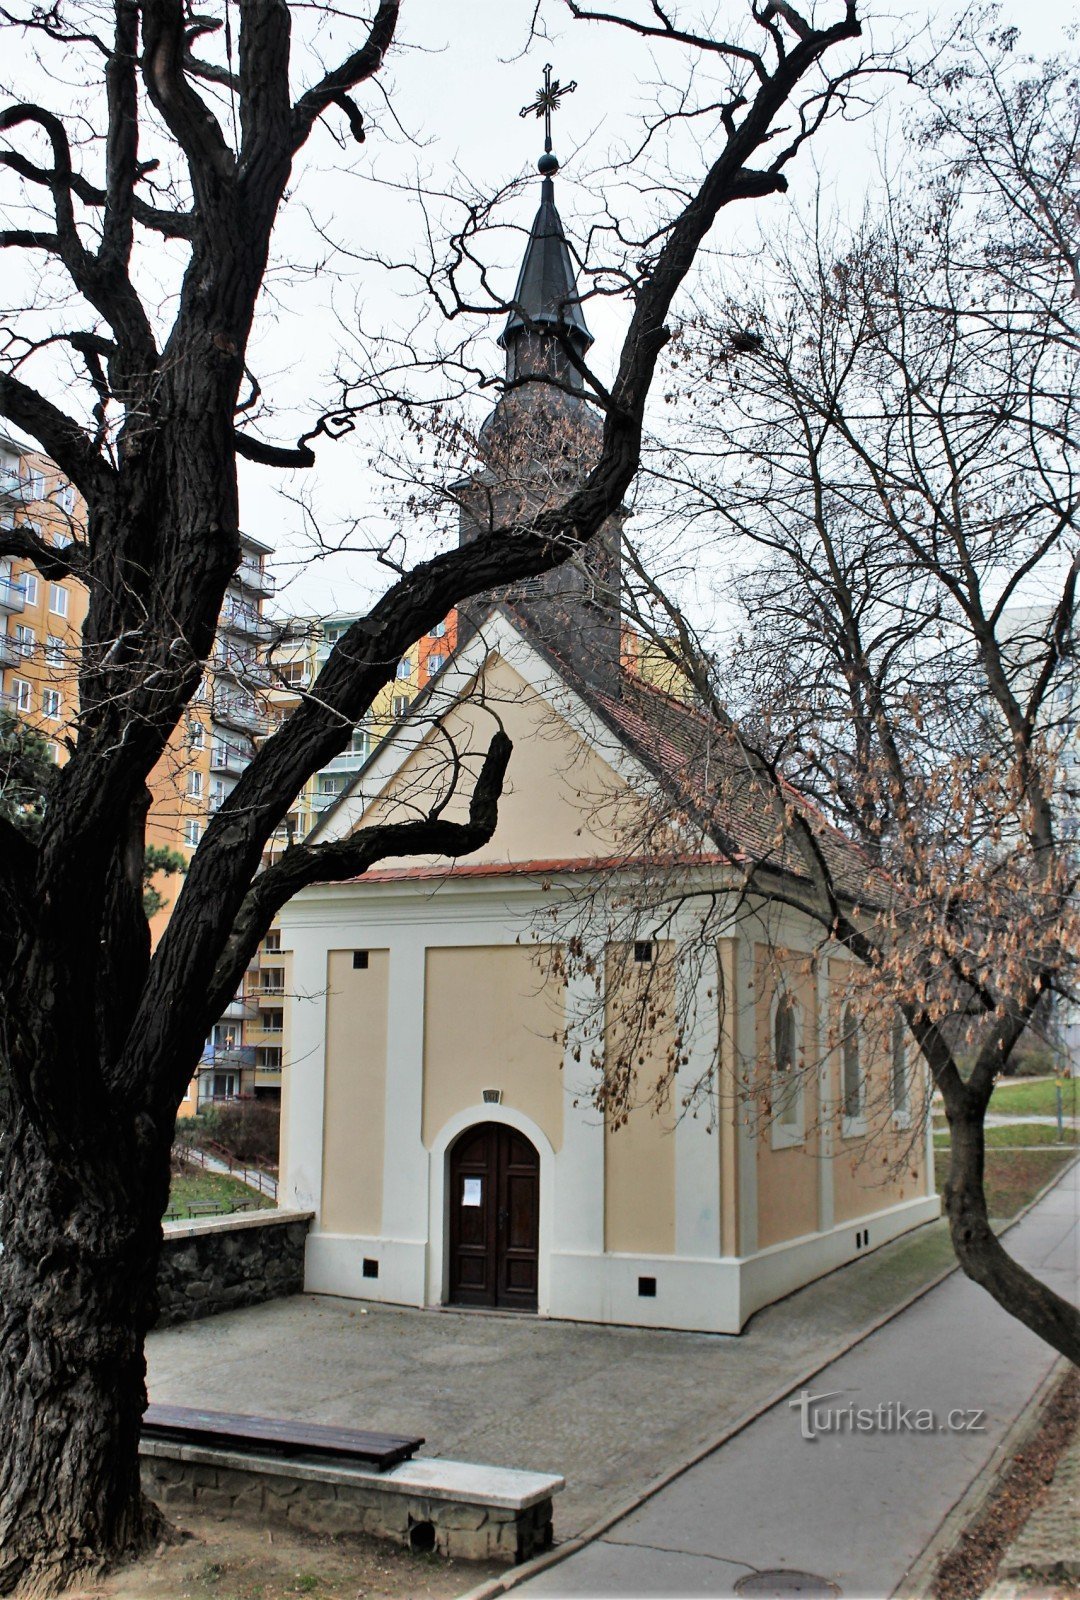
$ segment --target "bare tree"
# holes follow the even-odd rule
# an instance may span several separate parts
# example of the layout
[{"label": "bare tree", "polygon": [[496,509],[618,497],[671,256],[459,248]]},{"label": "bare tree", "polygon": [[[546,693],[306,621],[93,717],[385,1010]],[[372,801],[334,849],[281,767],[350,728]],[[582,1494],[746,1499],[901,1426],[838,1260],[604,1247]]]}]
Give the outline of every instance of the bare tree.
[{"label": "bare tree", "polygon": [[[748,5],[742,37],[678,36],[655,6],[641,32],[705,59],[725,82],[700,130],[704,161],[641,251],[642,269],[622,284],[632,310],[613,385],[581,373],[603,416],[601,448],[585,480],[555,503],[406,569],[332,651],[313,692],[263,746],[204,834],[165,934],[151,958],[142,898],[147,781],[200,682],[227,584],[239,561],[236,455],[270,467],[312,465],[321,423],[293,448],[268,445],[240,427],[248,397],[246,355],[277,216],[315,126],[340,116],[362,138],[361,99],[395,46],[398,0],[377,0],[366,23],[333,13],[353,44],[305,89],[290,86],[291,26],[310,10],[278,0],[240,0],[236,43],[184,0],[64,3],[5,7],[2,16],[32,32],[43,55],[96,89],[97,122],[24,101],[0,110],[1,165],[19,215],[0,243],[48,266],[45,284],[62,282],[46,337],[31,329],[0,372],[0,413],[35,439],[81,492],[87,507],[86,535],[63,549],[24,526],[0,532],[0,553],[29,557],[44,575],[74,577],[89,589],[75,738],[35,840],[0,818],[0,949],[3,959],[0,1209],[0,1413],[6,1434],[0,1476],[0,1592],[44,1592],[143,1544],[158,1522],[139,1494],[137,1444],[174,1117],[205,1038],[275,911],[304,884],[355,875],[389,854],[468,852],[490,836],[510,745],[494,736],[463,825],[432,815],[325,845],[295,845],[260,874],[262,849],[306,779],[340,750],[405,649],[467,596],[550,569],[583,545],[620,502],[637,466],[644,410],[673,301],[722,207],[784,190],[789,162],[845,93],[854,64],[829,77],[822,60],[861,32],[855,0],[836,0],[828,26],[818,27],[787,2]],[[183,263],[176,292],[163,306],[146,301],[137,264],[155,239],[163,258]],[[61,346],[81,363],[86,393],[48,377],[47,355]]]},{"label": "bare tree", "polygon": [[[682,446],[651,456],[658,537],[674,563],[678,537],[696,528],[690,560],[706,541],[731,553],[742,624],[734,641],[709,635],[657,580],[648,556],[630,556],[628,585],[638,624],[691,690],[699,711],[671,715],[684,731],[679,813],[737,866],[745,904],[780,897],[816,925],[820,944],[854,958],[856,1005],[884,1040],[897,1013],[904,1019],[943,1098],[952,1140],[944,1203],[961,1267],[1014,1315],[1074,1362],[1080,1360],[1078,1311],[1019,1266],[991,1230],[984,1183],[984,1118],[995,1081],[1049,996],[1075,1001],[1080,928],[1076,898],[1075,773],[1077,514],[1080,503],[1076,165],[1080,120],[1074,63],[1013,61],[1011,35],[968,38],[930,84],[923,162],[846,238],[830,218],[776,254],[769,289],[704,305],[680,345]],[[763,844],[733,848],[726,820],[750,793],[772,820]],[[669,865],[652,890],[656,925],[694,885]]]}]

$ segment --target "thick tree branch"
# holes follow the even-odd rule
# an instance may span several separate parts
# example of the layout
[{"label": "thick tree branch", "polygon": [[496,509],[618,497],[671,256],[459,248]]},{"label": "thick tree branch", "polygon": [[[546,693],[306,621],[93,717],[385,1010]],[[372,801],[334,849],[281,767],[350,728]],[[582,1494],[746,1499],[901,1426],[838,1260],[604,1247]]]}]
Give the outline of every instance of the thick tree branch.
[{"label": "thick tree branch", "polygon": [[106,495],[115,483],[115,474],[111,466],[93,447],[79,424],[38,392],[11,374],[0,372],[0,414],[37,440],[45,451],[72,481],[87,500]]},{"label": "thick tree branch", "polygon": [[280,468],[304,468],[314,466],[316,458],[314,451],[304,444],[289,447],[270,444],[236,430],[234,434],[235,449],[240,456],[261,465]]},{"label": "thick tree branch", "polygon": [[393,40],[400,8],[399,0],[381,0],[365,43],[360,49],[352,53],[339,67],[325,76],[302,95],[293,108],[291,119],[291,147],[294,152],[300,149],[308,137],[315,122],[331,104],[340,104],[343,96],[378,71]]},{"label": "thick tree branch", "polygon": [[29,560],[45,579],[57,581],[71,576],[85,582],[88,552],[84,544],[76,542],[63,546],[49,544],[26,523],[0,527],[0,558],[11,557]]},{"label": "thick tree branch", "polygon": [[[241,906],[228,941],[218,960],[206,999],[205,1016],[197,1019],[196,1034],[200,1034],[226,1003],[273,915],[300,890],[315,883],[342,881],[360,876],[380,860],[430,854],[455,860],[487,845],[497,827],[499,803],[512,750],[510,738],[500,730],[493,735],[470,799],[468,822],[450,823],[437,814],[409,822],[375,825],[363,828],[344,839],[323,844],[291,846],[279,860],[255,878]],[[184,1064],[184,1080],[169,1086],[168,1094],[182,1093],[188,1068]]]}]

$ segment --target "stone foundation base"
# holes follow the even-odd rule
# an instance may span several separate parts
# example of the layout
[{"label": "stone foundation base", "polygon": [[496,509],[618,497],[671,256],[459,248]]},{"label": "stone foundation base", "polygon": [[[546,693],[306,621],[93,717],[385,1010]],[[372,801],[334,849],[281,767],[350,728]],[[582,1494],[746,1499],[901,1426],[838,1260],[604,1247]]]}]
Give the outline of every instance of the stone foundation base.
[{"label": "stone foundation base", "polygon": [[383,1473],[311,1459],[285,1459],[149,1441],[141,1445],[143,1491],[166,1511],[182,1509],[228,1514],[274,1524],[282,1523],[317,1533],[374,1535],[413,1549],[460,1559],[520,1563],[550,1547],[552,1540],[552,1495],[564,1486],[562,1478],[432,1459],[414,1459]]}]

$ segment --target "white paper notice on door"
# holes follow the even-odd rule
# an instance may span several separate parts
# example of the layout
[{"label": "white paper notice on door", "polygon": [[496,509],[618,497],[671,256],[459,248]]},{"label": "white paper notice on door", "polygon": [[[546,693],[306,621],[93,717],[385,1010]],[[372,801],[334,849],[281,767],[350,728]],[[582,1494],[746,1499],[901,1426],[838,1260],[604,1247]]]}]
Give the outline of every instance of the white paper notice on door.
[{"label": "white paper notice on door", "polygon": [[481,1207],[481,1190],[482,1180],[478,1177],[464,1177],[463,1184],[462,1206],[467,1207]]}]

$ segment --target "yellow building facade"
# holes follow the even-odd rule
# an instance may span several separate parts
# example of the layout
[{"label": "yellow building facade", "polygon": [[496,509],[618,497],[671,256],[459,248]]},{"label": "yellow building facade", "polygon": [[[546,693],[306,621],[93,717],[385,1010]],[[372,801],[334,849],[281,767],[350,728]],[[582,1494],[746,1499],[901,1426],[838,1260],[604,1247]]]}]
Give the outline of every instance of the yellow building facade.
[{"label": "yellow building facade", "polygon": [[[902,1069],[865,1023],[854,1048],[843,1029],[851,968],[842,951],[821,951],[820,930],[765,893],[748,900],[733,864],[698,844],[658,890],[655,863],[635,857],[643,807],[662,807],[665,774],[655,755],[700,715],[652,686],[625,681],[621,700],[585,680],[509,608],[497,608],[443,674],[437,730],[422,698],[312,834],[321,841],[407,814],[417,791],[435,797],[448,778],[443,739],[451,738],[467,773],[443,815],[463,821],[473,780],[496,725],[515,745],[494,838],[467,859],[391,861],[354,882],[305,889],[280,915],[280,943],[290,954],[290,1063],[283,1091],[282,1200],[316,1214],[307,1249],[308,1290],[419,1305],[480,1305],[584,1320],[737,1332],[760,1306],[936,1217],[925,1081],[905,1036]],[[622,1103],[597,1094],[630,1065]]]}]

